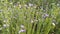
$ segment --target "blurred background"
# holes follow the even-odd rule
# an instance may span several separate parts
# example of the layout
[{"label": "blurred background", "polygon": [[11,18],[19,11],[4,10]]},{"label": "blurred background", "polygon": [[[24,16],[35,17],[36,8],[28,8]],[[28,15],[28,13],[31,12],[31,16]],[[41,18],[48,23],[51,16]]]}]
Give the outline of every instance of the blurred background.
[{"label": "blurred background", "polygon": [[0,34],[60,34],[60,15],[59,17],[60,13],[60,0],[0,0]]}]

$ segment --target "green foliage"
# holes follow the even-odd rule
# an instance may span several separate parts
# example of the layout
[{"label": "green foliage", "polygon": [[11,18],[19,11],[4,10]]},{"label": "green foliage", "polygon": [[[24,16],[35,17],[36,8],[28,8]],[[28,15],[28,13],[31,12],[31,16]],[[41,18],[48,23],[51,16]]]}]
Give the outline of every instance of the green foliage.
[{"label": "green foliage", "polygon": [[0,34],[59,34],[60,32],[60,15],[59,17],[60,13],[60,1],[58,0],[0,0]]}]

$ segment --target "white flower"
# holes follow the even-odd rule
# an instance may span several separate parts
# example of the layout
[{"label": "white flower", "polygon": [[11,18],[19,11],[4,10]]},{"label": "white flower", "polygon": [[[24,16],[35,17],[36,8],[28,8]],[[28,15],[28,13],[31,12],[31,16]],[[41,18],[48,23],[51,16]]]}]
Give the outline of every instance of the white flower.
[{"label": "white flower", "polygon": [[8,22],[8,20],[6,19],[4,19],[3,22]]},{"label": "white flower", "polygon": [[19,4],[19,8],[22,8],[21,4],[20,6]]},{"label": "white flower", "polygon": [[2,21],[5,22],[6,22],[6,20]]},{"label": "white flower", "polygon": [[2,27],[0,27],[0,30],[2,30]]},{"label": "white flower", "polygon": [[20,29],[18,33],[20,34],[21,32],[25,32],[26,30],[21,29],[21,31]]},{"label": "white flower", "polygon": [[47,14],[43,14],[42,17],[45,18],[50,16]]},{"label": "white flower", "polygon": [[59,6],[59,3],[56,5]]},{"label": "white flower", "polygon": [[5,27],[8,25],[4,24],[2,25]]},{"label": "white flower", "polygon": [[9,27],[9,24],[3,24],[3,27]]},{"label": "white flower", "polygon": [[12,2],[9,4],[14,4]]},{"label": "white flower", "polygon": [[21,28],[24,28],[24,25],[21,25]]},{"label": "white flower", "polygon": [[24,6],[27,7],[26,3]]},{"label": "white flower", "polygon": [[28,5],[25,4],[24,7],[29,8]]},{"label": "white flower", "polygon": [[34,5],[30,3],[29,4],[30,7]]},{"label": "white flower", "polygon": [[31,20],[31,24],[32,23],[35,21]]},{"label": "white flower", "polygon": [[48,17],[50,15],[46,14],[44,15]]},{"label": "white flower", "polygon": [[55,26],[55,23],[52,23],[53,26]]}]

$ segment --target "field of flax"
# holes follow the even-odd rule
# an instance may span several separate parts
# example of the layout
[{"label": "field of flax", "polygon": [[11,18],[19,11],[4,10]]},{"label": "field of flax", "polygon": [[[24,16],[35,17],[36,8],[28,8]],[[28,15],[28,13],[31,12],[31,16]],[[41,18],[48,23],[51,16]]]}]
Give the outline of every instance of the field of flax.
[{"label": "field of flax", "polygon": [[60,34],[60,0],[0,0],[0,34]]}]

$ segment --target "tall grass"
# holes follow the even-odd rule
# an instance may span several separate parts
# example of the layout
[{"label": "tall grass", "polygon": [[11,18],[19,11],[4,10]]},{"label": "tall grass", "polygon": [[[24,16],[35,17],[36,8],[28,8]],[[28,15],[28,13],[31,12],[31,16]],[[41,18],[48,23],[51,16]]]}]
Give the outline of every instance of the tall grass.
[{"label": "tall grass", "polygon": [[60,13],[60,1],[58,0],[0,0],[0,34],[60,34],[60,24],[59,26],[60,22],[60,15],[59,17]]}]

